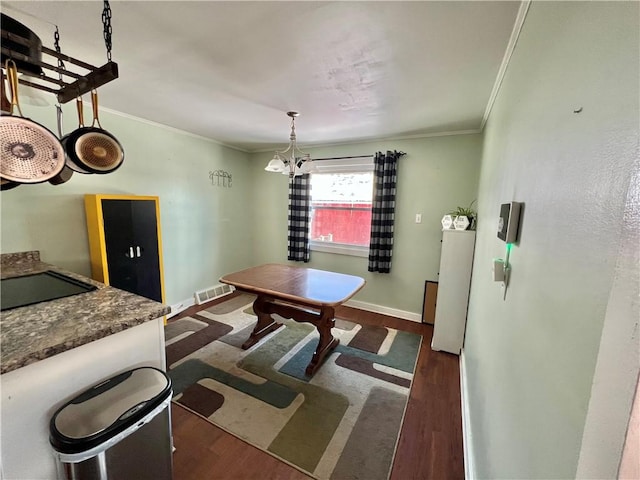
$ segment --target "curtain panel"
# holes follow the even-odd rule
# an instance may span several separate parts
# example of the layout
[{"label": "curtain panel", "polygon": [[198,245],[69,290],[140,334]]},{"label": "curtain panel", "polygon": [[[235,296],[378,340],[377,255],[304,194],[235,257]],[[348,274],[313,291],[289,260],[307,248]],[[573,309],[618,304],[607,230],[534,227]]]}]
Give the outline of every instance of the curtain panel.
[{"label": "curtain panel", "polygon": [[289,182],[288,232],[288,260],[295,261],[309,262],[310,258],[309,236],[310,232],[311,189],[310,178],[309,174],[293,177]]},{"label": "curtain panel", "polygon": [[397,168],[398,159],[404,154],[393,150],[385,153],[377,152],[374,157],[374,185],[370,243],[368,269],[369,272],[389,273],[391,268],[391,262],[393,245],[394,229]]}]

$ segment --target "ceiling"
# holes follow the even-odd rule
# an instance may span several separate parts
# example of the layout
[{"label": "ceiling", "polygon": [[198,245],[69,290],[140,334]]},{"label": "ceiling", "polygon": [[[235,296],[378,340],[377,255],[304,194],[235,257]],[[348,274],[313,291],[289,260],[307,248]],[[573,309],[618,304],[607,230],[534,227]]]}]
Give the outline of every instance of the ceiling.
[{"label": "ceiling", "polygon": [[[520,1],[330,2],[260,2],[112,1],[113,59],[119,66],[120,77],[100,89],[101,107],[177,128],[251,152],[283,145],[288,141],[290,119],[285,115],[290,109],[301,112],[295,127],[301,146],[436,134],[479,129],[512,32]],[[39,36],[46,47],[53,48],[54,23],[59,29],[62,52],[98,66],[106,63],[100,2],[3,1],[3,12],[25,24]]]}]

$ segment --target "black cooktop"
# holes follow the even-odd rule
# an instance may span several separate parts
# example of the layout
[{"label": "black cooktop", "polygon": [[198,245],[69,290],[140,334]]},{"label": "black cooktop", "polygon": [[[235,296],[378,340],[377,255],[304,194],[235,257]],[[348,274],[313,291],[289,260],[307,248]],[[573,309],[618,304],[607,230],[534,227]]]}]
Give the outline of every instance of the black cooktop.
[{"label": "black cooktop", "polygon": [[15,308],[53,300],[87,292],[98,289],[96,286],[86,283],[53,271],[45,271],[45,272],[17,277],[2,279],[0,283],[0,311],[3,311]]}]

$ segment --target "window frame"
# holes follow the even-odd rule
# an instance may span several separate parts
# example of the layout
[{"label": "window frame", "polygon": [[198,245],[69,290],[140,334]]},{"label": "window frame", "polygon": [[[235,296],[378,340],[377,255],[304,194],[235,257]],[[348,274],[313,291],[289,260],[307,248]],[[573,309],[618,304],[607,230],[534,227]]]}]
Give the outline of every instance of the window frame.
[{"label": "window frame", "polygon": [[[374,172],[374,158],[372,156],[365,158],[341,159],[335,159],[319,160],[313,161],[313,168],[309,175],[328,173],[363,173]],[[313,251],[362,257],[368,258],[370,245],[362,246],[334,242],[316,241],[309,239],[309,249]],[[312,194],[313,199],[313,189]]]}]

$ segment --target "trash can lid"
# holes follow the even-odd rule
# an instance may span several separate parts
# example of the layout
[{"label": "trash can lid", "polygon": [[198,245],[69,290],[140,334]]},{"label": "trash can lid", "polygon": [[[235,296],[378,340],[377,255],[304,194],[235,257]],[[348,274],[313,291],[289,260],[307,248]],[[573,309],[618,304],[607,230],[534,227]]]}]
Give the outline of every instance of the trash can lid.
[{"label": "trash can lid", "polygon": [[171,394],[171,382],[165,373],[152,367],[141,367],[120,374],[102,382],[85,391],[60,408],[53,416],[50,423],[50,443],[59,451],[66,453],[76,453],[96,446],[132,425],[151,411]]}]

